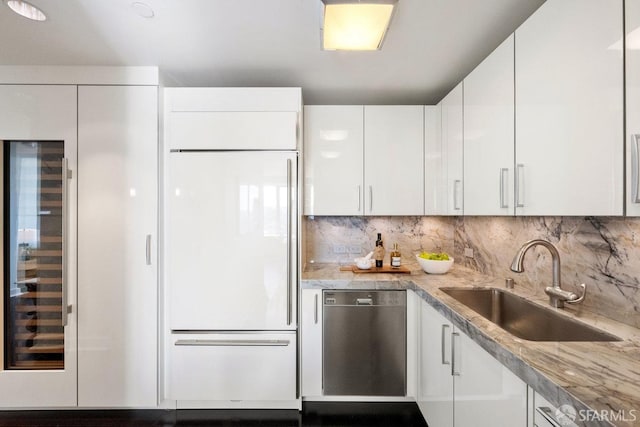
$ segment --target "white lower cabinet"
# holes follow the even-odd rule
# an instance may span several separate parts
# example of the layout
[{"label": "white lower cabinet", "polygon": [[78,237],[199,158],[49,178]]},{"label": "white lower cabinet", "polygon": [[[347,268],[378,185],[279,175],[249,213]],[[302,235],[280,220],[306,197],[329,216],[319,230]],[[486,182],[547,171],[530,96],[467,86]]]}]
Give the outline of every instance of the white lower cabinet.
[{"label": "white lower cabinet", "polygon": [[322,296],[322,290],[318,289],[303,289],[301,293],[301,362],[301,384],[302,396],[309,397],[322,395]]},{"label": "white lower cabinet", "polygon": [[288,332],[250,333],[173,333],[170,338],[170,360],[171,366],[168,387],[168,398],[178,401],[177,407],[189,407],[189,401],[292,401],[296,400],[296,362],[297,350],[296,331]]},{"label": "white lower cabinet", "polygon": [[527,422],[527,385],[442,316],[425,301],[421,301],[420,317],[419,375],[418,405],[430,427],[454,426],[459,427],[473,426],[478,427],[488,426],[525,427]]}]

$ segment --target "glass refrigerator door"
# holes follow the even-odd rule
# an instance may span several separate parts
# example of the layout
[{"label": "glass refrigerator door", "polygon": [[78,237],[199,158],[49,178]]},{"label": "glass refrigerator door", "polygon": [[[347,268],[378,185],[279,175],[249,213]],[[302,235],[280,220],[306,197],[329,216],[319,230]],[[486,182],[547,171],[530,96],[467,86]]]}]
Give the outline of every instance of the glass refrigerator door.
[{"label": "glass refrigerator door", "polygon": [[64,146],[62,142],[4,141],[2,149],[3,161],[4,216],[3,222],[5,319],[4,326],[5,370],[53,370],[64,369],[64,323],[67,317],[63,315],[63,265],[64,181],[63,166]]}]

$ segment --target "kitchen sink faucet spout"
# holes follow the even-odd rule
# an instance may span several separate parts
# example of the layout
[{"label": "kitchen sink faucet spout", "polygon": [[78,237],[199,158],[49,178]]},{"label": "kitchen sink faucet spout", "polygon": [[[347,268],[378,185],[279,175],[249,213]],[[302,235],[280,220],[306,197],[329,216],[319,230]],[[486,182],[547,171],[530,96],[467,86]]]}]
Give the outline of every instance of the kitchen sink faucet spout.
[{"label": "kitchen sink faucet spout", "polygon": [[586,294],[586,285],[581,283],[582,293],[581,297],[574,293],[566,291],[561,288],[561,277],[560,256],[555,246],[546,240],[539,239],[535,239],[527,242],[521,247],[514,258],[510,267],[512,271],[519,273],[524,272],[524,257],[528,250],[535,246],[543,246],[548,249],[552,257],[552,287],[545,287],[545,292],[550,298],[549,303],[552,307],[559,308],[564,308],[564,302],[572,304],[582,302]]}]

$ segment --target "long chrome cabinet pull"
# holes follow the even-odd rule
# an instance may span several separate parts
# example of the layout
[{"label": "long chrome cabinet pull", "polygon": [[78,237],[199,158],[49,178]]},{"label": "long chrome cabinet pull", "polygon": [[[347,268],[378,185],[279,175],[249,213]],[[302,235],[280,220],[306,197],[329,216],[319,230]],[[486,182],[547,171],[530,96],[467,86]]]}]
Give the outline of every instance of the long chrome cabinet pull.
[{"label": "long chrome cabinet pull", "polygon": [[62,326],[68,326],[68,270],[67,265],[68,259],[67,235],[68,229],[67,225],[68,217],[68,181],[70,178],[68,167],[68,159],[63,157],[62,174],[62,248],[63,252],[62,265]]},{"label": "long chrome cabinet pull", "polygon": [[357,187],[358,201],[358,205],[357,212],[360,213],[361,209],[361,187],[359,184]]},{"label": "long chrome cabinet pull", "polygon": [[516,207],[524,207],[524,195],[522,194],[524,189],[524,185],[523,181],[522,172],[524,169],[524,164],[517,164],[516,167],[515,191],[516,195]]},{"label": "long chrome cabinet pull", "polygon": [[177,340],[175,343],[176,346],[288,346],[291,342],[288,340],[203,340],[194,339],[190,340]]},{"label": "long chrome cabinet pull", "polygon": [[459,358],[460,348],[456,348],[456,338],[460,338],[460,333],[456,332],[452,333],[451,347],[452,351],[451,352],[452,355],[451,372],[453,376],[460,376],[461,373],[459,369]]},{"label": "long chrome cabinet pull", "polygon": [[463,181],[459,180],[454,180],[453,196],[454,200],[454,210],[459,210],[461,209],[458,203],[459,195],[459,187]]},{"label": "long chrome cabinet pull", "polygon": [[640,140],[640,134],[633,134],[632,137],[632,143],[631,147],[632,155],[632,163],[631,167],[632,171],[632,203],[640,203],[640,169],[640,146],[639,148]]},{"label": "long chrome cabinet pull", "polygon": [[508,202],[506,199],[506,193],[508,190],[508,174],[509,168],[501,168],[500,171],[500,208],[509,208]]},{"label": "long chrome cabinet pull", "polygon": [[446,331],[451,327],[447,324],[443,324],[442,326],[441,333],[441,364],[446,365],[450,365],[451,361],[447,361],[446,358],[446,337],[447,333]]},{"label": "long chrome cabinet pull", "polygon": [[147,235],[146,236],[146,241],[145,245],[146,255],[146,265],[151,265],[151,235],[149,234]]},{"label": "long chrome cabinet pull", "polygon": [[369,198],[370,204],[369,208],[371,213],[373,209],[373,191],[372,186],[369,186]]},{"label": "long chrome cabinet pull", "polygon": [[291,189],[292,161],[289,157],[287,160],[287,212],[287,263],[286,275],[287,273],[287,325],[291,325],[292,319],[292,315],[291,276],[291,240],[292,236],[291,227]]},{"label": "long chrome cabinet pull", "polygon": [[548,423],[554,427],[561,427],[561,425],[560,421],[556,419],[554,410],[548,407],[537,407],[536,410]]},{"label": "long chrome cabinet pull", "polygon": [[318,322],[318,294],[315,294],[314,297],[314,323],[317,324]]}]

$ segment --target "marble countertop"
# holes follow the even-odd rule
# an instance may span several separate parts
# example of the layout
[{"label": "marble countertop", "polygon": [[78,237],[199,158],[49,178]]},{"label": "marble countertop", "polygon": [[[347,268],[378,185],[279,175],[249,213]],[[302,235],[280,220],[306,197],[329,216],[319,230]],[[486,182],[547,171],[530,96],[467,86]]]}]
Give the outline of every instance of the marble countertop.
[{"label": "marble countertop", "polygon": [[[579,410],[626,414],[625,420],[607,421],[599,420],[575,424],[593,426],[640,426],[640,330],[584,310],[579,305],[556,311],[618,336],[623,341],[615,342],[533,342],[517,338],[441,291],[439,287],[495,287],[505,289],[504,280],[480,274],[473,270],[455,265],[446,275],[427,275],[416,265],[406,265],[412,270],[410,274],[362,274],[340,271],[338,264],[312,264],[306,268],[302,275],[302,288],[331,289],[411,289],[452,322],[498,360],[553,404],[557,406],[568,404]],[[508,291],[535,301],[548,308],[547,301],[515,283],[515,289]]]}]

